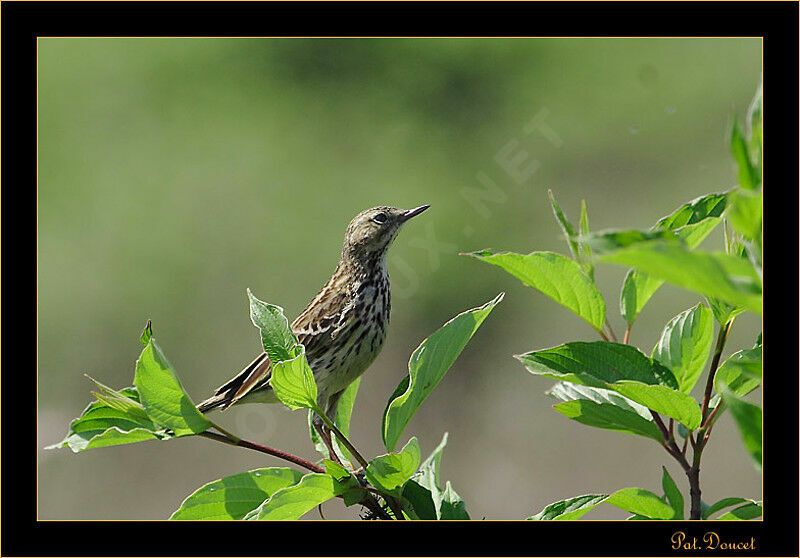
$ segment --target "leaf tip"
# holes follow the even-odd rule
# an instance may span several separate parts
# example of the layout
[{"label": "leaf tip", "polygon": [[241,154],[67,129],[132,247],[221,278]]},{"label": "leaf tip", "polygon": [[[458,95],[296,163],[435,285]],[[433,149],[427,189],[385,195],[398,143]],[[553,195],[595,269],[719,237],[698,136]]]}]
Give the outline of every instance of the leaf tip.
[{"label": "leaf tip", "polygon": [[152,337],[153,336],[152,327],[152,322],[150,318],[148,318],[145,327],[144,327],[140,336],[140,340],[143,345],[147,345]]}]

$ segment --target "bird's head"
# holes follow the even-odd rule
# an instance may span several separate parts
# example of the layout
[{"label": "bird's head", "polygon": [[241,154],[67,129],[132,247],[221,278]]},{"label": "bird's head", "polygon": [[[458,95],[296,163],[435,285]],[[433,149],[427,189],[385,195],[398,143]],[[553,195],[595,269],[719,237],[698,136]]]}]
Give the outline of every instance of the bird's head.
[{"label": "bird's head", "polygon": [[343,249],[343,256],[354,259],[359,262],[364,263],[382,259],[402,225],[410,219],[426,210],[430,205],[424,205],[413,209],[406,210],[388,206],[378,206],[363,211],[354,217],[347,228]]}]

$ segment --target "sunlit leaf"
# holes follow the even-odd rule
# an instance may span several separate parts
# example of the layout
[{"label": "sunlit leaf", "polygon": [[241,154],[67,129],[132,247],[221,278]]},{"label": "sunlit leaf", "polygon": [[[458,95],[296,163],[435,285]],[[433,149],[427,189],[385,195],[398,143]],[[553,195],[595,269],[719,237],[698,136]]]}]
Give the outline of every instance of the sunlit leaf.
[{"label": "sunlit leaf", "polygon": [[137,362],[134,383],[138,390],[140,400],[150,418],[156,423],[172,430],[176,437],[201,433],[213,425],[203,414],[198,411],[181,384],[175,372],[156,343],[154,337],[150,337],[148,343]]},{"label": "sunlit leaf", "polygon": [[703,510],[702,515],[703,519],[709,519],[714,514],[728,507],[747,502],[751,502],[751,500],[738,497],[728,497],[720,500]]},{"label": "sunlit leaf", "polygon": [[739,429],[742,440],[755,465],[760,470],[762,466],[762,409],[757,405],[745,401],[739,398],[729,390],[722,386],[721,394],[735,421]]},{"label": "sunlit leaf", "polygon": [[647,437],[660,442],[663,438],[661,433],[653,421],[651,413],[647,408],[632,401],[613,391],[568,383],[559,382],[547,393],[563,402],[555,405],[553,409],[567,417],[587,425],[619,432],[634,434]]},{"label": "sunlit leaf", "polygon": [[600,292],[592,280],[581,268],[580,264],[562,255],[551,252],[535,252],[525,255],[508,252],[504,253],[494,253],[489,249],[466,254],[499,267],[522,281],[525,285],[533,287],[582,318],[598,331],[602,329],[606,315],[605,303]]},{"label": "sunlit leaf", "polygon": [[343,493],[343,486],[329,474],[321,473],[308,473],[300,479],[298,483],[278,490],[258,507],[246,515],[244,519],[253,520],[293,520],[298,519],[324,502],[333,498]]},{"label": "sunlit leaf", "polygon": [[447,442],[448,435],[445,433],[439,445],[423,463],[410,482],[416,482],[429,493],[434,507],[435,516],[431,519],[457,520],[470,519],[466,509],[466,505],[454,490],[448,481],[442,490],[439,475],[442,454]]},{"label": "sunlit leaf", "polygon": [[173,513],[170,519],[175,520],[237,520],[242,519],[280,489],[297,484],[304,475],[300,472],[292,469],[275,467],[259,469],[222,478],[209,483],[201,487],[184,500],[180,508]]},{"label": "sunlit leaf", "polygon": [[548,190],[548,195],[553,212],[563,232],[573,258],[578,262],[579,256],[579,249],[577,241],[575,240],[576,232],[573,226],[566,217],[558,203],[557,203],[553,194],[552,190]]},{"label": "sunlit leaf", "polygon": [[761,502],[752,501],[718,517],[717,520],[750,520],[758,518],[762,515],[763,511]]},{"label": "sunlit leaf", "polygon": [[656,241],[639,242],[600,257],[600,261],[631,266],[651,275],[700,294],[718,298],[733,305],[741,305],[757,313],[762,312],[761,282],[752,265],[746,260],[722,253],[698,253],[689,251],[679,244],[672,242]]},{"label": "sunlit leaf", "polygon": [[313,372],[308,364],[304,351],[299,355],[289,360],[272,363],[272,371],[269,382],[279,400],[286,406],[292,410],[303,408],[318,410],[317,400],[318,392]]},{"label": "sunlit leaf", "polygon": [[251,321],[260,329],[263,347],[273,364],[282,361],[289,360],[296,357],[299,353],[297,346],[301,344],[291,330],[290,325],[281,307],[264,302],[255,297],[248,288],[247,292],[249,300]]},{"label": "sunlit leaf", "polygon": [[748,143],[736,119],[732,122],[730,137],[730,148],[738,169],[738,180],[739,184],[743,189],[752,190],[758,187],[760,180],[757,170],[750,156]]},{"label": "sunlit leaf", "polygon": [[665,327],[660,338],[653,351],[652,357],[672,371],[678,382],[680,390],[685,393],[690,393],[704,368],[713,343],[713,321],[712,312],[701,303],[675,316]]},{"label": "sunlit leaf", "polygon": [[608,497],[606,503],[610,504],[632,513],[654,519],[672,519],[675,512],[671,506],[665,503],[656,495],[646,490],[639,488],[626,488],[618,491]]},{"label": "sunlit leaf", "polygon": [[[651,230],[656,231],[672,231],[679,240],[683,241],[690,250],[696,248],[720,222],[722,214],[727,205],[727,193],[712,193],[695,199],[681,206],[675,211],[659,220]],[[632,324],[650,298],[664,282],[662,278],[652,277],[640,270],[632,269],[626,274],[620,299],[620,310],[627,323]]]},{"label": "sunlit leaf", "polygon": [[481,306],[464,312],[451,319],[419,345],[411,355],[408,365],[409,375],[402,380],[390,398],[383,415],[382,424],[382,437],[387,450],[393,451],[403,431],[419,407],[438,384],[457,358],[473,335],[496,305],[502,300],[504,293],[500,293],[496,298]]},{"label": "sunlit leaf", "polygon": [[666,467],[662,466],[662,489],[663,489],[668,502],[673,509],[674,513],[671,519],[684,519],[684,500],[681,492],[667,470]]},{"label": "sunlit leaf", "polygon": [[[593,254],[591,247],[583,243],[579,244],[579,261],[581,264],[582,268],[593,281],[594,279],[594,266],[592,258]],[[579,224],[580,234],[582,236],[586,236],[590,234],[587,209],[585,200],[582,200],[581,205],[581,215]]]},{"label": "sunlit leaf", "polygon": [[399,496],[402,491],[403,484],[410,479],[420,465],[420,449],[416,438],[412,437],[400,452],[379,456],[370,461],[366,471],[366,478],[370,483],[381,491]]},{"label": "sunlit leaf", "polygon": [[730,208],[727,214],[727,219],[736,231],[744,237],[751,240],[755,240],[760,246],[762,230],[763,208],[763,199],[761,191],[757,193],[743,190],[736,190],[731,195],[732,199]]},{"label": "sunlit leaf", "polygon": [[701,419],[699,406],[691,397],[677,390],[678,384],[672,372],[653,359],[645,356],[633,346],[599,341],[590,343],[582,342],[568,343],[554,348],[531,352],[516,356],[530,372],[567,382],[615,391],[634,401],[655,411],[676,419],[690,429],[697,428]]},{"label": "sunlit leaf", "polygon": [[567,499],[550,504],[537,514],[528,518],[530,520],[576,520],[608,499],[609,495],[599,494],[585,495]]}]

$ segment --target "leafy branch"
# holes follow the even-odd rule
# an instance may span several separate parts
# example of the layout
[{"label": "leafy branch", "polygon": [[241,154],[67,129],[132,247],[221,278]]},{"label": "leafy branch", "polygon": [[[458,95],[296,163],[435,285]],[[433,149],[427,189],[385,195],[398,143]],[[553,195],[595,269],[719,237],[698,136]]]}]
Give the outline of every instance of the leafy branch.
[{"label": "leafy branch", "polygon": [[[263,345],[273,363],[270,384],[280,402],[292,410],[305,409],[318,416],[334,435],[330,448],[323,446],[311,427],[311,440],[323,456],[321,465],[288,452],[241,438],[223,428],[198,411],[183,387],[175,371],[154,338],[149,320],[141,336],[144,348],[137,363],[133,387],[114,390],[92,379],[98,389],[96,398],[72,424],[65,439],[49,448],[70,447],[74,452],[141,441],[195,436],[269,455],[305,469],[307,473],[284,467],[269,467],[226,477],[204,485],[187,498],[171,519],[296,519],[333,498],[341,498],[347,506],[359,504],[369,509],[366,517],[385,520],[426,519],[469,519],[463,502],[448,484],[440,489],[438,468],[447,435],[432,456],[421,465],[418,441],[413,436],[400,451],[393,450],[413,415],[449,369],[474,333],[504,295],[456,316],[420,344],[409,361],[409,374],[398,386],[386,405],[381,430],[388,453],[367,461],[347,437],[358,380],[343,392],[335,417],[327,417],[317,402],[317,384],[307,361],[304,347],[298,343],[280,307],[260,301],[248,291],[251,320],[260,330]],[[346,455],[352,456],[361,467],[354,471]]]},{"label": "leafy branch", "polygon": [[[723,352],[736,316],[744,311],[762,313],[761,99],[760,88],[748,112],[747,134],[735,121],[729,135],[740,185],[732,190],[697,197],[658,221],[649,231],[625,230],[589,231],[586,203],[582,202],[579,228],[571,223],[550,190],[548,195],[554,216],[566,240],[570,257],[550,252],[535,252],[525,255],[486,249],[465,254],[500,268],[577,315],[593,327],[603,341],[575,341],[515,356],[531,373],[559,381],[547,392],[559,401],[553,408],[567,417],[587,425],[650,438],[660,444],[682,468],[689,483],[690,519],[702,519],[731,505],[744,504],[721,518],[748,519],[760,515],[761,503],[732,497],[707,507],[701,500],[700,473],[701,459],[716,421],[729,407],[756,466],[761,468],[761,408],[741,399],[761,384],[761,337],[753,348],[739,351],[722,363]],[[553,503],[531,519],[576,519],[604,501],[633,513],[630,519],[683,519],[683,496],[664,468],[662,476],[663,497],[638,488],[627,488],[610,495],[589,494]],[[650,356],[630,344],[632,326],[650,299],[665,281],[694,292],[706,299],[669,320]],[[620,264],[631,267],[622,284],[619,310],[627,325],[620,345],[609,321],[605,302],[594,280],[594,263]],[[702,252],[694,250],[723,222],[725,252]],[[714,321],[719,327],[700,403],[689,394],[702,375],[712,349]]]}]

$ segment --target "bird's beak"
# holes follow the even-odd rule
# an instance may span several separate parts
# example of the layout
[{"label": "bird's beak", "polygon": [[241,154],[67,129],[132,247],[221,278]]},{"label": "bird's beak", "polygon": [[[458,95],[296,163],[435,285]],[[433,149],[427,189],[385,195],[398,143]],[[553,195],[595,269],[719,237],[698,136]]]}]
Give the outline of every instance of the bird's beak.
[{"label": "bird's beak", "polygon": [[401,216],[402,222],[404,222],[421,213],[430,207],[430,205],[424,205],[419,207],[405,211]]}]

